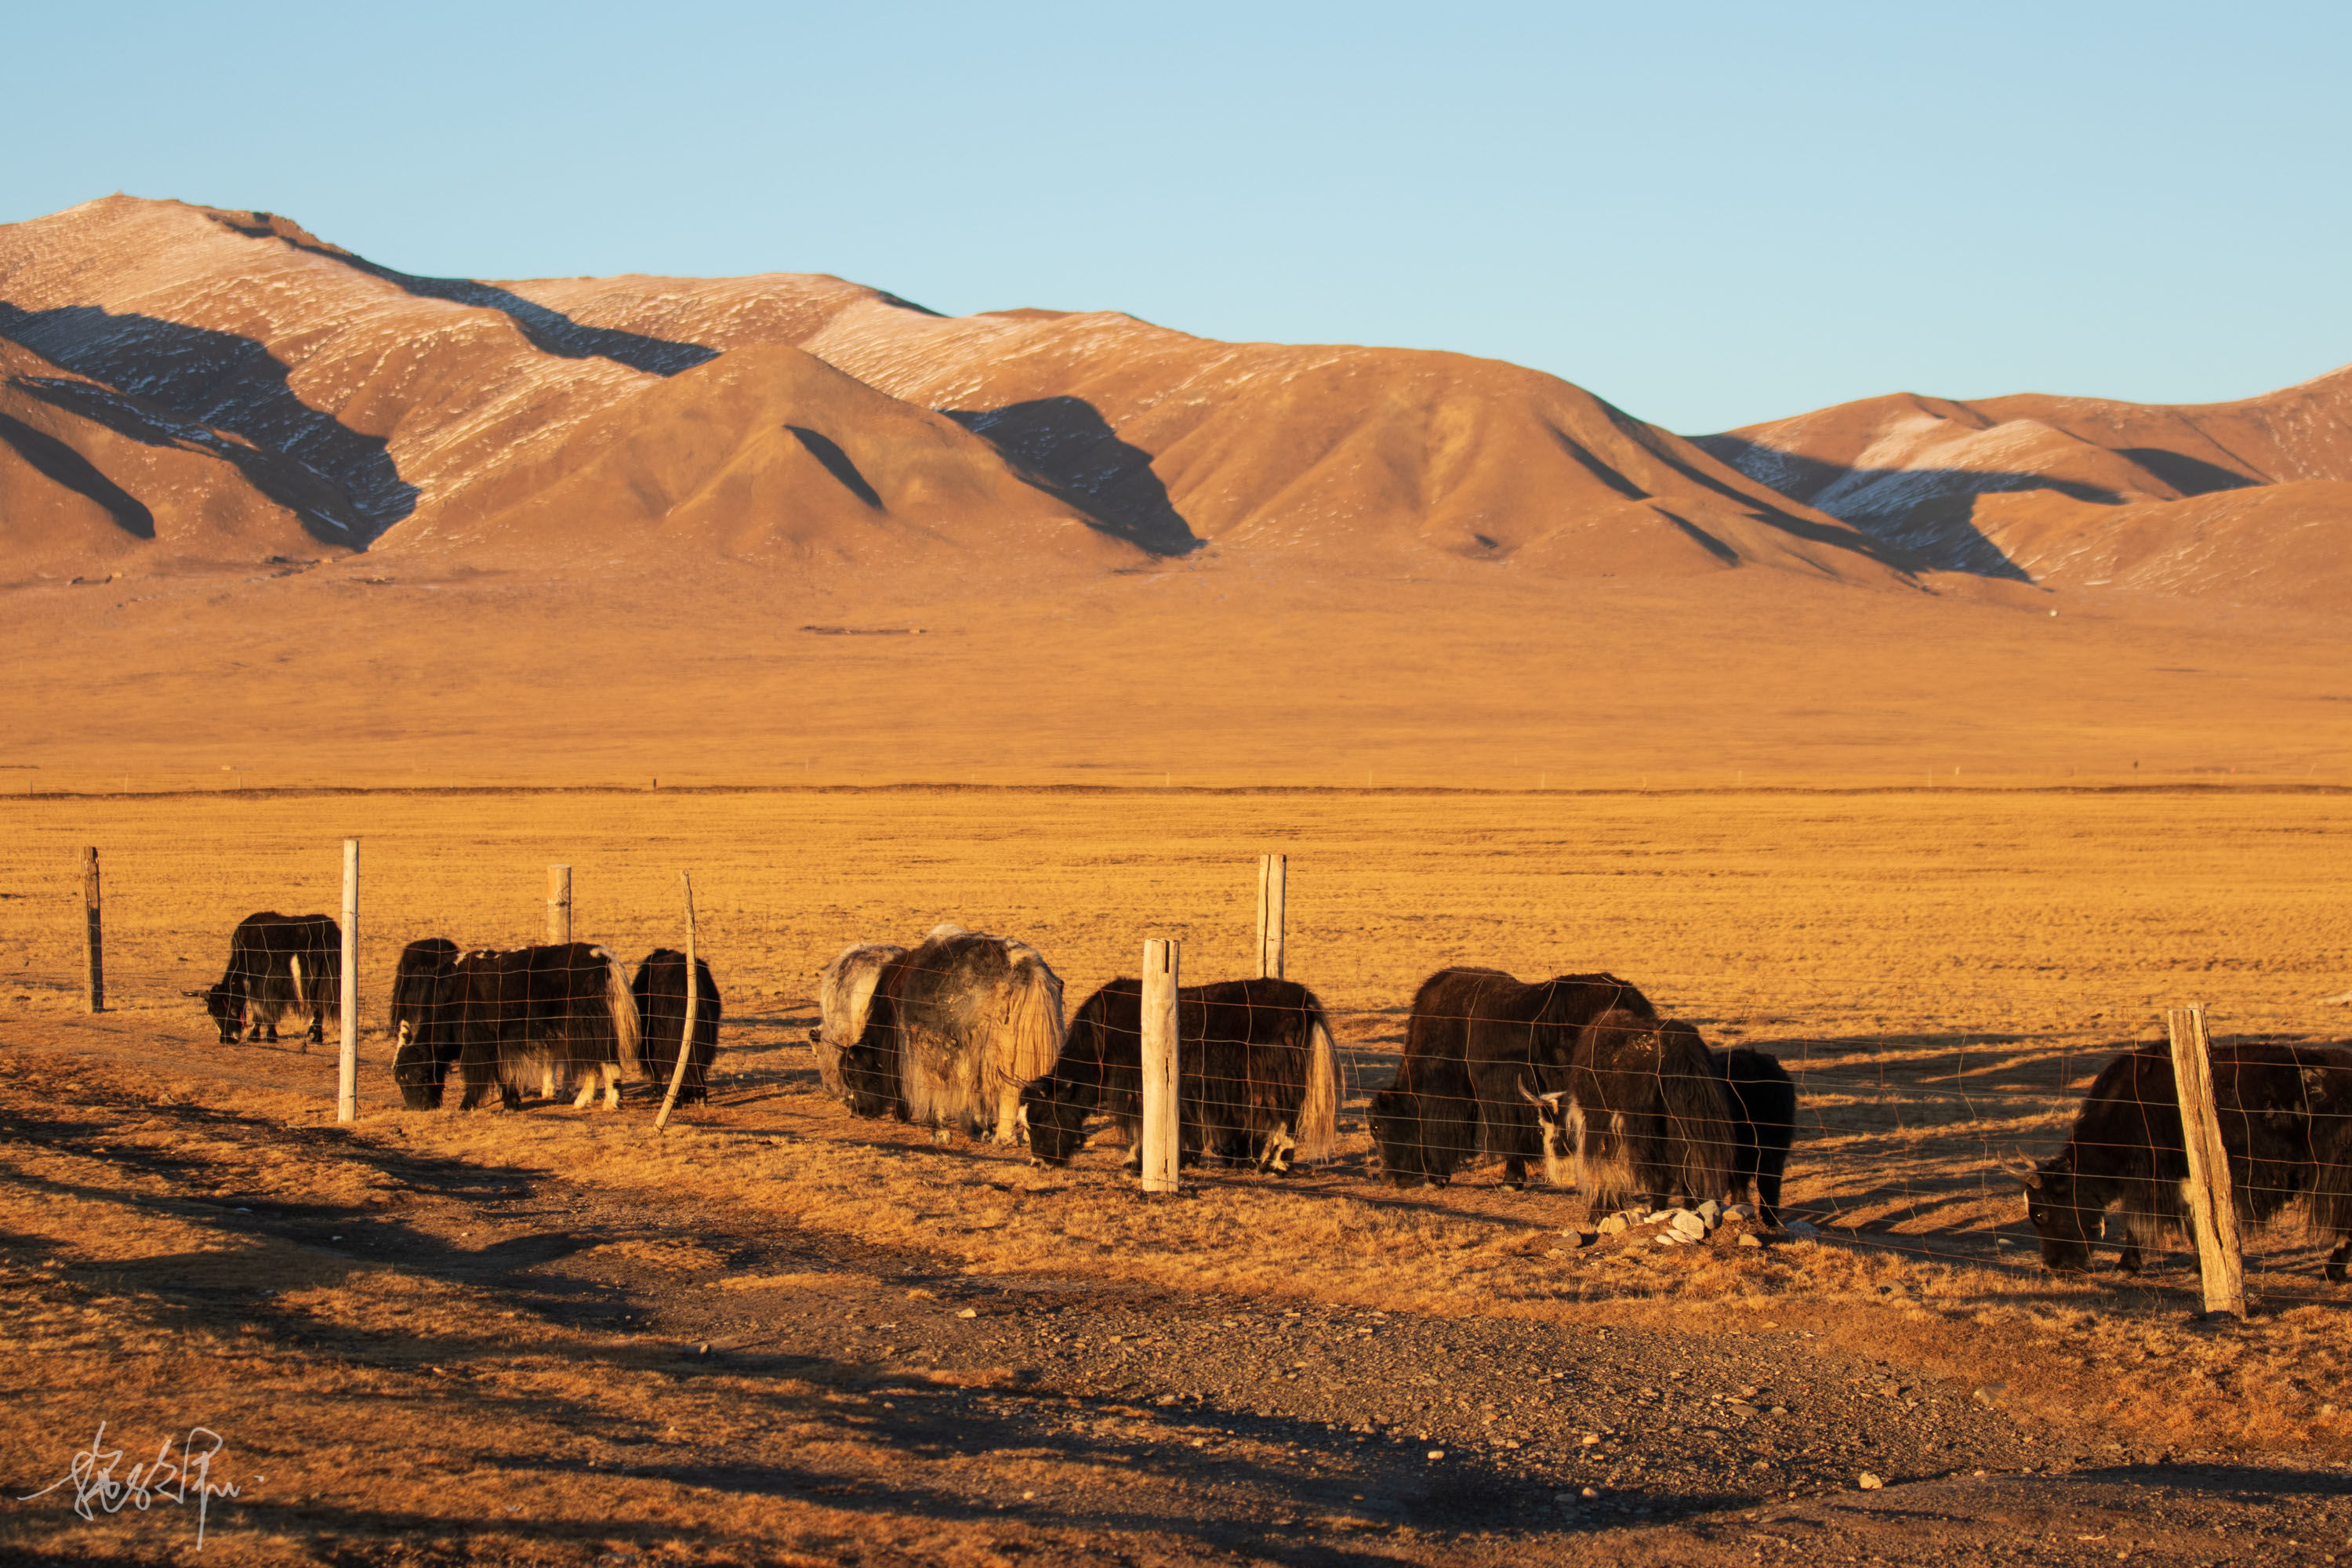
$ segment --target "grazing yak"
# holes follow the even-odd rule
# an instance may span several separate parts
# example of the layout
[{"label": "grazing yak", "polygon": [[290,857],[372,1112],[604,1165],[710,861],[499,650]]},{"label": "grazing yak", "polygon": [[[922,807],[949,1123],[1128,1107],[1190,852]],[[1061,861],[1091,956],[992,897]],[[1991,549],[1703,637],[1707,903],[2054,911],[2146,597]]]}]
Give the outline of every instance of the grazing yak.
[{"label": "grazing yak", "polygon": [[864,1033],[870,998],[884,967],[908,952],[903,946],[883,943],[855,943],[844,949],[824,970],[819,983],[820,1026],[809,1031],[823,1088],[831,1097],[846,1101],[850,1098],[842,1079],[841,1057]]},{"label": "grazing yak", "polygon": [[411,942],[404,948],[396,965],[390,1003],[389,1024],[394,1037],[394,1077],[407,1110],[438,1109],[446,1068],[455,1057],[454,1036],[432,1027],[439,1016],[438,1003],[441,979],[457,961],[459,950],[448,938],[432,937]]},{"label": "grazing yak", "polygon": [[[676,1068],[686,1023],[686,961],[683,952],[663,947],[646,955],[639,965],[630,988],[640,1018],[641,1066],[646,1079],[665,1094]],[[693,1044],[678,1094],[677,1104],[708,1103],[708,1073],[716,1053],[722,1000],[708,963],[697,956],[698,986]]]},{"label": "grazing yak", "polygon": [[[1178,989],[1180,1161],[1206,1154],[1234,1163],[1251,1159],[1276,1173],[1287,1173],[1295,1159],[1326,1159],[1335,1138],[1339,1090],[1336,1059],[1324,1008],[1307,987],[1286,979],[1257,978]],[[1102,1111],[1129,1137],[1129,1167],[1140,1167],[1142,982],[1125,977],[1104,985],[1074,1014],[1051,1073],[1029,1083],[1021,1093],[1021,1121],[1033,1161],[1065,1167],[1082,1143],[1087,1115]]]},{"label": "grazing yak", "polygon": [[559,1079],[579,1079],[583,1086],[574,1104],[585,1108],[602,1083],[606,1108],[618,1108],[622,1069],[640,1066],[640,1019],[623,966],[603,947],[572,943],[463,953],[433,976],[408,1037],[395,1052],[394,1073],[407,1105],[422,1109],[437,1103],[448,1072],[456,1070],[464,1088],[459,1109],[471,1111],[495,1088],[507,1110],[519,1108],[525,1086],[538,1085],[544,1094]]},{"label": "grazing yak", "polygon": [[1778,1229],[1783,1177],[1795,1131],[1797,1097],[1793,1082],[1776,1057],[1747,1047],[1709,1053],[1715,1070],[1728,1093],[1733,1139],[1730,1184],[1727,1196],[1745,1202],[1753,1184],[1759,1224]]},{"label": "grazing yak", "polygon": [[[2126,1274],[2139,1271],[2144,1248],[2180,1237],[2189,1224],[2182,1189],[2189,1176],[2173,1067],[2168,1049],[2139,1048],[2121,1054],[2100,1072],[2085,1097],[2065,1145],[2047,1162],[2018,1171],[2046,1267],[2063,1272],[2089,1268],[2091,1241],[2106,1209],[2120,1205],[2126,1240],[2117,1265]],[[2234,1203],[2242,1226],[2250,1230],[2272,1220],[2295,1197],[2307,1200],[2309,1226],[2337,1243],[2323,1266],[2326,1280],[2344,1284],[2352,1250],[2352,1050],[2341,1046],[2244,1044],[2210,1048],[2211,1074]]]},{"label": "grazing yak", "polygon": [[1415,994],[1398,1075],[1392,1086],[1373,1097],[1369,1117],[1382,1171],[1394,1185],[1444,1184],[1481,1150],[1505,1160],[1504,1181],[1514,1186],[1525,1184],[1528,1162],[1544,1149],[1533,1109],[1524,1096],[1523,1080],[1547,1089],[1562,1079],[1581,1027],[1613,1007],[1649,1019],[1651,1005],[1633,986],[1608,973],[1570,974],[1528,984],[1496,969],[1459,967],[1441,970],[1424,981]]},{"label": "grazing yak", "polygon": [[1692,1205],[1731,1193],[1739,1142],[1736,1128],[1748,1123],[1732,1091],[1726,1065],[1714,1058],[1695,1026],[1618,1008],[1599,1016],[1580,1030],[1568,1069],[1566,1088],[1538,1095],[1526,1090],[1542,1131],[1546,1177],[1553,1185],[1574,1185],[1595,1215],[1638,1203]]},{"label": "grazing yak", "polygon": [[919,947],[886,963],[871,993],[865,1028],[841,1058],[843,1080],[852,1111],[864,1116],[888,1115],[933,1128],[940,1142],[957,1128],[1010,1142],[1015,1135],[1020,1088],[1050,1070],[1063,1037],[1062,984],[1038,952],[1025,943],[947,926],[937,927]]},{"label": "grazing yak", "polygon": [[205,1009],[219,1029],[220,1044],[236,1043],[250,1013],[252,1040],[278,1041],[278,1023],[288,1010],[311,1015],[304,1046],[323,1041],[323,1017],[329,1008],[340,1011],[341,931],[335,920],[321,913],[291,918],[268,910],[248,915],[233,929],[227,968],[222,979],[205,993]]}]

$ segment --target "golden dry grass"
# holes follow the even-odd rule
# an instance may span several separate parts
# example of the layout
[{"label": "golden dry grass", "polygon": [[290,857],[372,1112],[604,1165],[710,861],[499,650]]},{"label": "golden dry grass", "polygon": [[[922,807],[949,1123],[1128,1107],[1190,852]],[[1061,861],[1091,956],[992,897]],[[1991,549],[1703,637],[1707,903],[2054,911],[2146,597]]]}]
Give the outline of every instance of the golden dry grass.
[{"label": "golden dry grass", "polygon": [[[677,872],[690,868],[730,1016],[715,1104],[656,1140],[642,1110],[408,1115],[394,1108],[381,1037],[368,1037],[357,1143],[483,1173],[543,1171],[612,1194],[688,1194],[878,1247],[945,1246],[970,1268],[1557,1321],[1772,1326],[1967,1384],[1998,1368],[2020,1408],[2206,1449],[2306,1446],[2349,1454],[2342,1301],[2298,1237],[2268,1237],[2255,1263],[2266,1311],[2238,1334],[2188,1334],[2181,1269],[2134,1289],[2046,1277],[1990,1235],[2017,1206],[1985,1173],[1988,1155],[2049,1148],[2079,1085],[2117,1043],[2149,1036],[2161,1005],[2201,999],[2221,1032],[2326,1033],[2351,964],[2339,910],[2350,802],[2313,794],[1714,796],[1069,795],[929,791],[839,795],[367,796],[10,803],[0,848],[0,1032],[13,1095],[62,1079],[295,1129],[281,1148],[163,1110],[124,1117],[116,1139],[170,1156],[184,1191],[349,1208],[401,1201],[378,1167],[294,1136],[331,1118],[329,1055],[215,1045],[187,990],[215,976],[227,927],[251,908],[331,909],[341,834],[364,840],[363,983],[371,1021],[399,942],[435,931],[485,945],[536,939],[547,862],[575,866],[578,931],[634,957],[678,932]],[[1399,1194],[1369,1181],[1356,1118],[1332,1168],[1288,1182],[1219,1176],[1178,1205],[1139,1202],[1099,1150],[1066,1173],[1032,1171],[1014,1154],[853,1120],[815,1092],[804,1040],[815,970],[847,940],[908,937],[946,917],[1037,942],[1077,995],[1123,971],[1148,933],[1182,938],[1188,980],[1236,974],[1251,941],[1253,857],[1273,847],[1291,854],[1291,969],[1335,1009],[1354,1091],[1387,1081],[1413,982],[1441,963],[1483,960],[1526,973],[1606,966],[1722,1039],[1764,1044],[1801,1069],[1806,1099],[1790,1190],[1797,1207],[1862,1229],[1834,1242],[1595,1260],[1559,1234],[1582,1214],[1567,1196],[1503,1191],[1482,1173],[1446,1192]],[[425,1276],[340,1273],[124,1214],[128,1179],[62,1154],[18,1151],[0,1194],[5,1229],[100,1263],[272,1280],[321,1324],[404,1324],[448,1337],[495,1307]],[[186,1342],[82,1305],[19,1321],[53,1411],[126,1365],[149,1404],[184,1385],[232,1399],[235,1333]],[[690,1235],[605,1239],[620,1262],[736,1296],[838,1289],[823,1278],[732,1274]],[[585,1400],[556,1347],[533,1340],[472,1407],[443,1399],[404,1420],[522,1420],[537,1380]],[[79,1015],[76,854],[87,843],[106,854],[110,1014]],[[274,1362],[266,1408],[326,1445],[354,1387],[299,1357]],[[726,1429],[752,1395],[711,1384],[699,1416]],[[822,1528],[736,1520],[746,1539]]]}]

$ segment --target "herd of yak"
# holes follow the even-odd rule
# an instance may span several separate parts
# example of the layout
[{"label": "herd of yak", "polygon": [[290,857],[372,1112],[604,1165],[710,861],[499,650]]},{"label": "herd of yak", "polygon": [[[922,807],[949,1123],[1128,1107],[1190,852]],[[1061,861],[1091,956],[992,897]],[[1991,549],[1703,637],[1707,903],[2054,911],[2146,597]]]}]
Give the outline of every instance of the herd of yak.
[{"label": "herd of yak", "polygon": [[[1797,1088],[1774,1057],[1748,1047],[1711,1050],[1691,1024],[1662,1017],[1637,988],[1608,973],[1569,974],[1528,984],[1496,969],[1448,967],[1427,978],[1415,994],[1395,1082],[1370,1096],[1368,1121],[1381,1175],[1397,1185],[1442,1184],[1479,1158],[1500,1159],[1504,1182],[1524,1186],[1535,1163],[1551,1185],[1576,1188],[1592,1212],[1755,1196],[1761,1223],[1777,1226],[1782,1174],[1797,1124]],[[1061,982],[1034,946],[942,924],[914,947],[859,942],[840,952],[819,979],[820,1026],[810,1033],[824,1089],[855,1113],[1024,1143],[1037,1163],[1068,1165],[1099,1120],[1140,1163],[1142,989],[1135,978],[1106,984],[1065,1020]],[[467,1111],[495,1090],[507,1109],[577,1086],[576,1105],[617,1107],[625,1070],[667,1087],[685,1047],[681,1100],[706,1100],[722,1003],[708,964],[696,962],[692,1044],[687,1047],[687,957],[659,948],[629,973],[608,950],[581,942],[471,952],[436,936],[404,948],[392,990],[393,1077],[409,1110],[436,1110],[454,1075]],[[1180,1157],[1284,1172],[1332,1153],[1341,1095],[1328,1018],[1312,991],[1292,980],[1259,978],[1186,987],[1178,991]],[[2187,1164],[2169,1055],[2145,1047],[2123,1052],[2096,1077],[2058,1154],[2016,1172],[2050,1267],[2084,1269],[2104,1226],[2121,1239],[2120,1268],[2137,1272],[2143,1250],[2185,1227]],[[2311,1227],[2336,1239],[2325,1277],[2343,1284],[2352,1247],[2352,1048],[2257,1042],[2212,1047],[2214,1086],[2241,1223],[2259,1226],[2302,1199]],[[269,1038],[288,1011],[310,1014],[309,1041],[321,1040],[326,1011],[341,1009],[340,931],[330,917],[260,913],[236,927],[226,973],[204,995],[223,1041]]]}]

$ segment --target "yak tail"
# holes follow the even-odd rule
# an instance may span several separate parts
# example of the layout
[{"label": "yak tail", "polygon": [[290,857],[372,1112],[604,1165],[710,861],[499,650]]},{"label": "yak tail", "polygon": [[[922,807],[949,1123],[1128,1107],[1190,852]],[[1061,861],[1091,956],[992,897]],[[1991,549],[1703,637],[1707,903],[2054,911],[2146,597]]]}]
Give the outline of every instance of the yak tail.
[{"label": "yak tail", "polygon": [[1318,1162],[1328,1158],[1335,1144],[1339,1095],[1335,1049],[1326,1021],[1319,1012],[1311,1016],[1311,1047],[1304,1097],[1298,1113],[1295,1136],[1298,1159]]},{"label": "yak tail", "polygon": [[[641,1073],[644,1069],[642,1056],[642,1025],[635,1001],[620,961],[601,946],[592,951],[606,964],[606,998],[615,1035],[617,1060],[626,1071]],[[689,988],[698,984],[698,975],[689,973],[685,982]],[[679,1049],[682,1055],[691,1050],[691,1042],[680,1039]]]},{"label": "yak tail", "polygon": [[1014,944],[1013,983],[1013,991],[992,1068],[997,1089],[996,1139],[1007,1142],[1014,1137],[1020,1087],[1054,1070],[1062,1045],[1064,1030],[1062,986],[1058,978],[1036,952]]},{"label": "yak tail", "polygon": [[297,1011],[308,1010],[309,1002],[304,991],[301,960],[299,954],[289,954],[289,964]]},{"label": "yak tail", "polygon": [[1726,1196],[1731,1178],[1733,1139],[1728,1090],[1715,1072],[1711,1058],[1696,1030],[1669,1029],[1661,1031],[1660,1105],[1671,1123],[1676,1164],[1667,1174],[1676,1179],[1693,1202]]}]

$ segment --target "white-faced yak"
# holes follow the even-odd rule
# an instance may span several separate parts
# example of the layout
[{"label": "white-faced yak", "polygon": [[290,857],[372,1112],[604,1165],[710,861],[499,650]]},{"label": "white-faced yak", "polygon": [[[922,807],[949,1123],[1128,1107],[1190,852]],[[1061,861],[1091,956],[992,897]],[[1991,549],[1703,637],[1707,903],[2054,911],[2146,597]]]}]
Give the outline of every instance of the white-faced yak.
[{"label": "white-faced yak", "polygon": [[824,1090],[835,1099],[846,1101],[850,1098],[842,1079],[841,1056],[863,1036],[870,998],[885,966],[908,951],[901,946],[885,943],[855,943],[844,949],[825,968],[819,980],[820,1026],[809,1032]]},{"label": "white-faced yak", "polygon": [[341,1007],[341,931],[335,920],[321,913],[291,918],[268,910],[247,915],[233,931],[226,970],[222,979],[205,993],[205,1009],[219,1029],[220,1044],[236,1043],[250,1016],[252,1040],[278,1041],[278,1023],[288,1010],[310,1015],[303,1046],[322,1042],[325,1012]]},{"label": "white-faced yak", "polygon": [[[2019,1173],[2046,1267],[2062,1271],[2086,1270],[2105,1211],[2120,1205],[2126,1242],[2117,1264],[2121,1272],[2138,1273],[2144,1248],[2181,1238],[2189,1223],[2182,1191],[2189,1176],[2173,1066],[2168,1050],[2158,1047],[2125,1051],[2101,1070],[2084,1100],[2065,1145],[2052,1158]],[[2250,1231],[2273,1220],[2296,1197],[2305,1200],[2310,1228],[2337,1243],[2322,1267],[2326,1280],[2344,1284],[2352,1250],[2352,1050],[2340,1046],[2242,1044],[2210,1047],[2211,1074],[2233,1200],[2242,1226]]]},{"label": "white-faced yak", "polygon": [[[686,1022],[685,954],[664,947],[647,954],[639,965],[630,988],[640,1017],[641,1065],[646,1079],[665,1095],[676,1068]],[[708,1103],[708,1072],[716,1054],[722,1000],[708,963],[698,956],[696,963],[698,980],[694,1039],[678,1094],[677,1104]]]},{"label": "white-faced yak", "polygon": [[1528,1163],[1542,1153],[1542,1140],[1523,1085],[1549,1090],[1562,1084],[1580,1028],[1613,1007],[1653,1017],[1649,1004],[1632,984],[1606,973],[1564,975],[1529,984],[1495,969],[1457,967],[1441,970],[1424,981],[1416,993],[1396,1080],[1371,1100],[1370,1120],[1383,1173],[1398,1187],[1427,1182],[1443,1186],[1481,1151],[1504,1160],[1504,1181],[1514,1186],[1525,1184]]},{"label": "white-faced yak", "polygon": [[940,1142],[957,1128],[1009,1142],[1014,1138],[1020,1087],[1051,1069],[1063,1033],[1062,984],[1038,951],[1024,943],[946,926],[936,929],[919,946],[886,964],[871,994],[865,1029],[842,1058],[843,1079],[852,1110],[861,1115],[887,1115],[933,1128]]},{"label": "white-faced yak", "polygon": [[[1205,1155],[1286,1173],[1296,1159],[1327,1159],[1334,1140],[1339,1094],[1335,1056],[1324,1008],[1305,986],[1284,979],[1258,978],[1179,988],[1178,996],[1180,1163]],[[1129,1167],[1139,1167],[1141,1109],[1141,982],[1127,977],[1105,984],[1074,1014],[1051,1073],[1025,1086],[1020,1109],[1031,1157],[1044,1165],[1066,1166],[1082,1144],[1087,1116],[1102,1113],[1128,1135]]]},{"label": "white-faced yak", "polygon": [[1620,1008],[1596,1017],[1580,1031],[1563,1089],[1529,1095],[1542,1128],[1546,1178],[1555,1185],[1574,1184],[1594,1215],[1638,1203],[1692,1205],[1729,1193],[1736,1159],[1735,1121],[1741,1120],[1725,1078],[1694,1026]]}]

